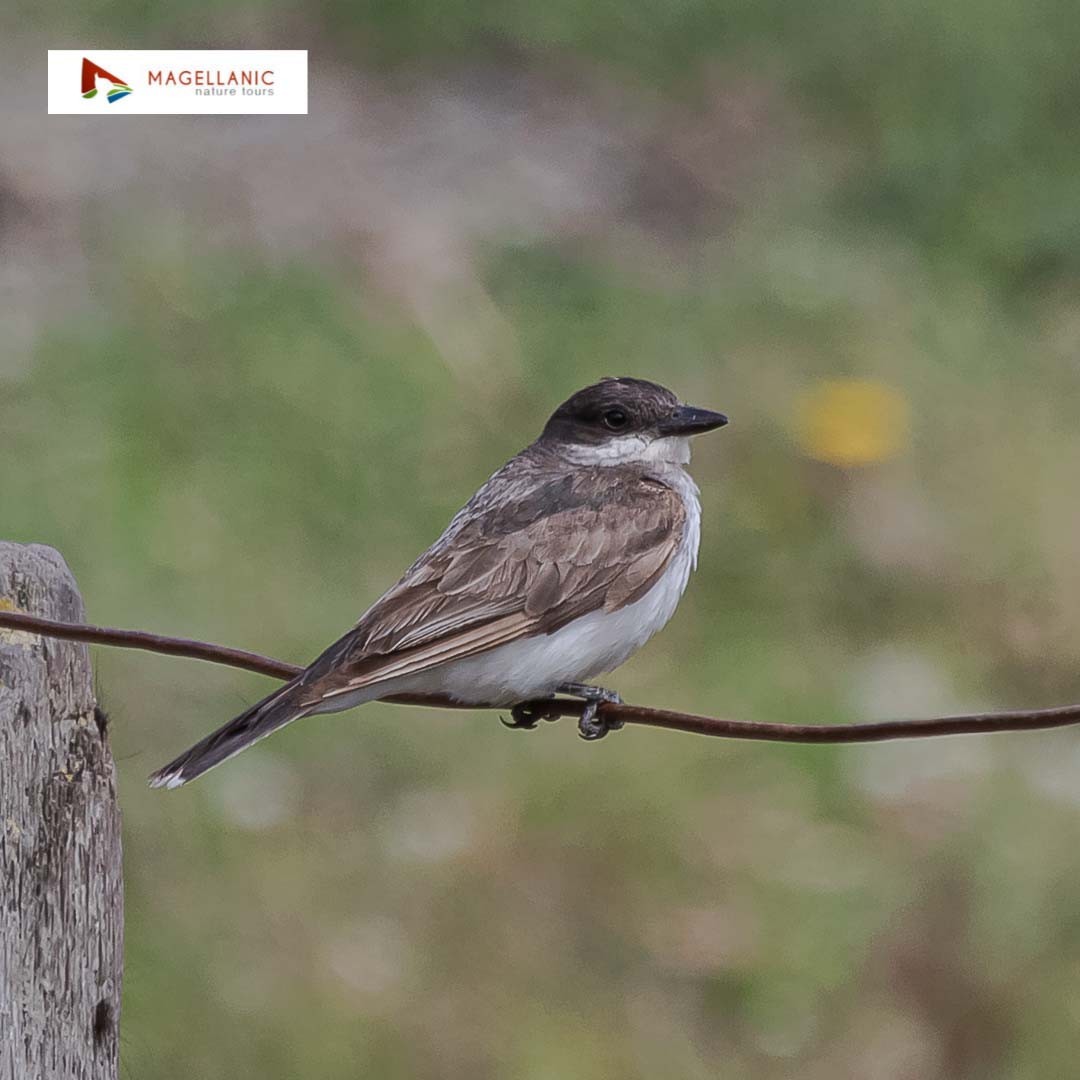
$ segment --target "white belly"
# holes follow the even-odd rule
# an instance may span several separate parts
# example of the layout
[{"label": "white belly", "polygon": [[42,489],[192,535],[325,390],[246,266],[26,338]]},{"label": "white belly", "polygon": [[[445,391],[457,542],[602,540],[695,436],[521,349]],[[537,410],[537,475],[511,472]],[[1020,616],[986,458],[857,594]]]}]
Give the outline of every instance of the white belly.
[{"label": "white belly", "polygon": [[679,548],[656,584],[639,600],[615,612],[596,611],[573,621],[552,634],[524,638],[465,659],[445,664],[419,675],[402,679],[380,688],[379,697],[392,693],[442,693],[468,704],[509,705],[528,698],[553,693],[561,682],[582,682],[618,667],[671,619],[697,560],[700,531],[700,511],[696,488],[685,472],[686,486],[682,492],[687,506],[686,531]]},{"label": "white belly", "polygon": [[685,531],[681,544],[658,581],[643,598],[615,612],[595,611],[571,622],[554,633],[524,638],[467,658],[442,664],[416,675],[390,679],[351,694],[334,697],[313,708],[311,712],[335,712],[395,694],[444,694],[466,704],[503,706],[554,693],[560,683],[585,681],[619,666],[670,620],[696,563],[700,536],[700,509],[697,486],[681,468],[664,479],[680,492],[687,512]]},{"label": "white belly", "polygon": [[532,697],[552,694],[561,682],[583,682],[619,666],[669,621],[685,588],[693,561],[688,556],[675,556],[662,577],[644,598],[616,612],[595,611],[550,634],[522,639],[428,673],[443,691],[464,703],[507,705]]}]

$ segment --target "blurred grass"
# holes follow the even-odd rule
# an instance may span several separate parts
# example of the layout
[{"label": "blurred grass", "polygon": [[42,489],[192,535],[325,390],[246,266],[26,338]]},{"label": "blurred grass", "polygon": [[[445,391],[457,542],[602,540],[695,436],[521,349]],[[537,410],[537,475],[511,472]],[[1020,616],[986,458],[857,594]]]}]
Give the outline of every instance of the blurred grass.
[{"label": "blurred grass", "polygon": [[411,0],[407,2],[319,0],[299,10],[269,3],[161,5],[149,0],[99,0],[57,10],[26,9],[25,19],[76,33],[111,31],[148,47],[180,41],[277,44],[299,24],[322,56],[394,70],[458,68],[516,56],[526,64],[571,58],[610,72],[613,78],[689,96],[699,95],[717,69],[762,74],[792,94],[808,118],[839,139],[853,158],[847,181],[837,186],[832,203],[845,222],[883,227],[948,266],[975,263],[1005,292],[1036,292],[1060,273],[1076,274],[1080,247],[1080,174],[1075,166],[1080,124],[1076,108],[1076,40],[1080,16],[1067,0],[1035,0],[1022,6],[998,0],[972,0],[944,6],[924,0],[856,4],[843,0],[811,6],[745,0],[599,4]]},{"label": "blurred grass", "polygon": [[[412,70],[571,60],[675,102],[706,96],[718,69],[774,81],[797,115],[802,148],[789,175],[771,176],[725,228],[696,237],[681,262],[639,245],[640,263],[580,241],[489,240],[478,274],[524,358],[463,379],[420,325],[368,275],[309,258],[230,248],[209,256],[145,240],[139,217],[88,218],[96,312],[57,310],[25,374],[0,382],[0,508],[5,539],[53,543],[72,563],[94,621],[200,636],[303,661],[345,629],[568,392],[605,373],[647,376],[733,416],[731,428],[698,443],[694,467],[705,509],[701,567],[675,622],[612,681],[630,699],[705,712],[793,721],[1062,702],[1080,698],[1076,480],[1080,459],[1077,280],[1080,221],[1074,8],[1057,2],[782,5],[343,5],[332,0],[292,15],[343,62]],[[102,698],[111,712],[125,808],[128,939],[123,1035],[128,1076],[510,1077],[1029,1078],[1070,1075],[1079,1026],[1080,756],[1073,733],[842,749],[729,745],[639,730],[584,748],[566,726],[511,736],[490,716],[375,707],[297,725],[177,796],[147,793],[144,774],[265,691],[266,681],[219,669],[103,650],[97,658]],[[804,455],[797,417],[823,383],[854,379],[881,387],[908,407],[907,442],[872,466],[843,470]],[[278,6],[169,8],[124,0],[34,16],[59,32],[127,35],[145,46],[228,39],[242,25],[281,45]]]}]

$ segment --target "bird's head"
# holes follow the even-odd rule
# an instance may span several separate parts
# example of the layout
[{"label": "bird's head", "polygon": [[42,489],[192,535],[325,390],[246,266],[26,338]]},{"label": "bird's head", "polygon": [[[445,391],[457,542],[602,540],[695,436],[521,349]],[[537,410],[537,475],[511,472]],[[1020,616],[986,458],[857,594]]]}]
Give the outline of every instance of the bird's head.
[{"label": "bird's head", "polygon": [[684,464],[690,460],[689,437],[724,426],[728,421],[724,414],[680,403],[673,391],[646,380],[626,377],[604,379],[579,391],[558,407],[547,423],[540,439],[540,443],[580,464],[611,465],[656,461]]}]

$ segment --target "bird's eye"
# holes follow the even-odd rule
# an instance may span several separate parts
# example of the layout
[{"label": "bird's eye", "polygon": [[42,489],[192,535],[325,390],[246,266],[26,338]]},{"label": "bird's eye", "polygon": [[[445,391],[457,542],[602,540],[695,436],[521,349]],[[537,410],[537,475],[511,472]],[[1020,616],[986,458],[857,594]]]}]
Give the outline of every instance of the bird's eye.
[{"label": "bird's eye", "polygon": [[608,410],[603,413],[602,419],[605,426],[612,430],[619,430],[625,427],[628,421],[627,414],[621,409],[614,408]]}]

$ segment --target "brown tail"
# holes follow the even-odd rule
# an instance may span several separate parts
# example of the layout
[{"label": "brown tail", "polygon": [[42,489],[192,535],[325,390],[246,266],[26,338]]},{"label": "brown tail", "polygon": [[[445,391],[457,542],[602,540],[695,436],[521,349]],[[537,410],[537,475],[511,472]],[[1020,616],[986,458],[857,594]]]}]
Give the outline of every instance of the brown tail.
[{"label": "brown tail", "polygon": [[149,786],[153,788],[175,788],[185,784],[280,728],[306,714],[307,710],[296,704],[298,680],[293,680],[279,689],[200,741],[149,777]]}]

